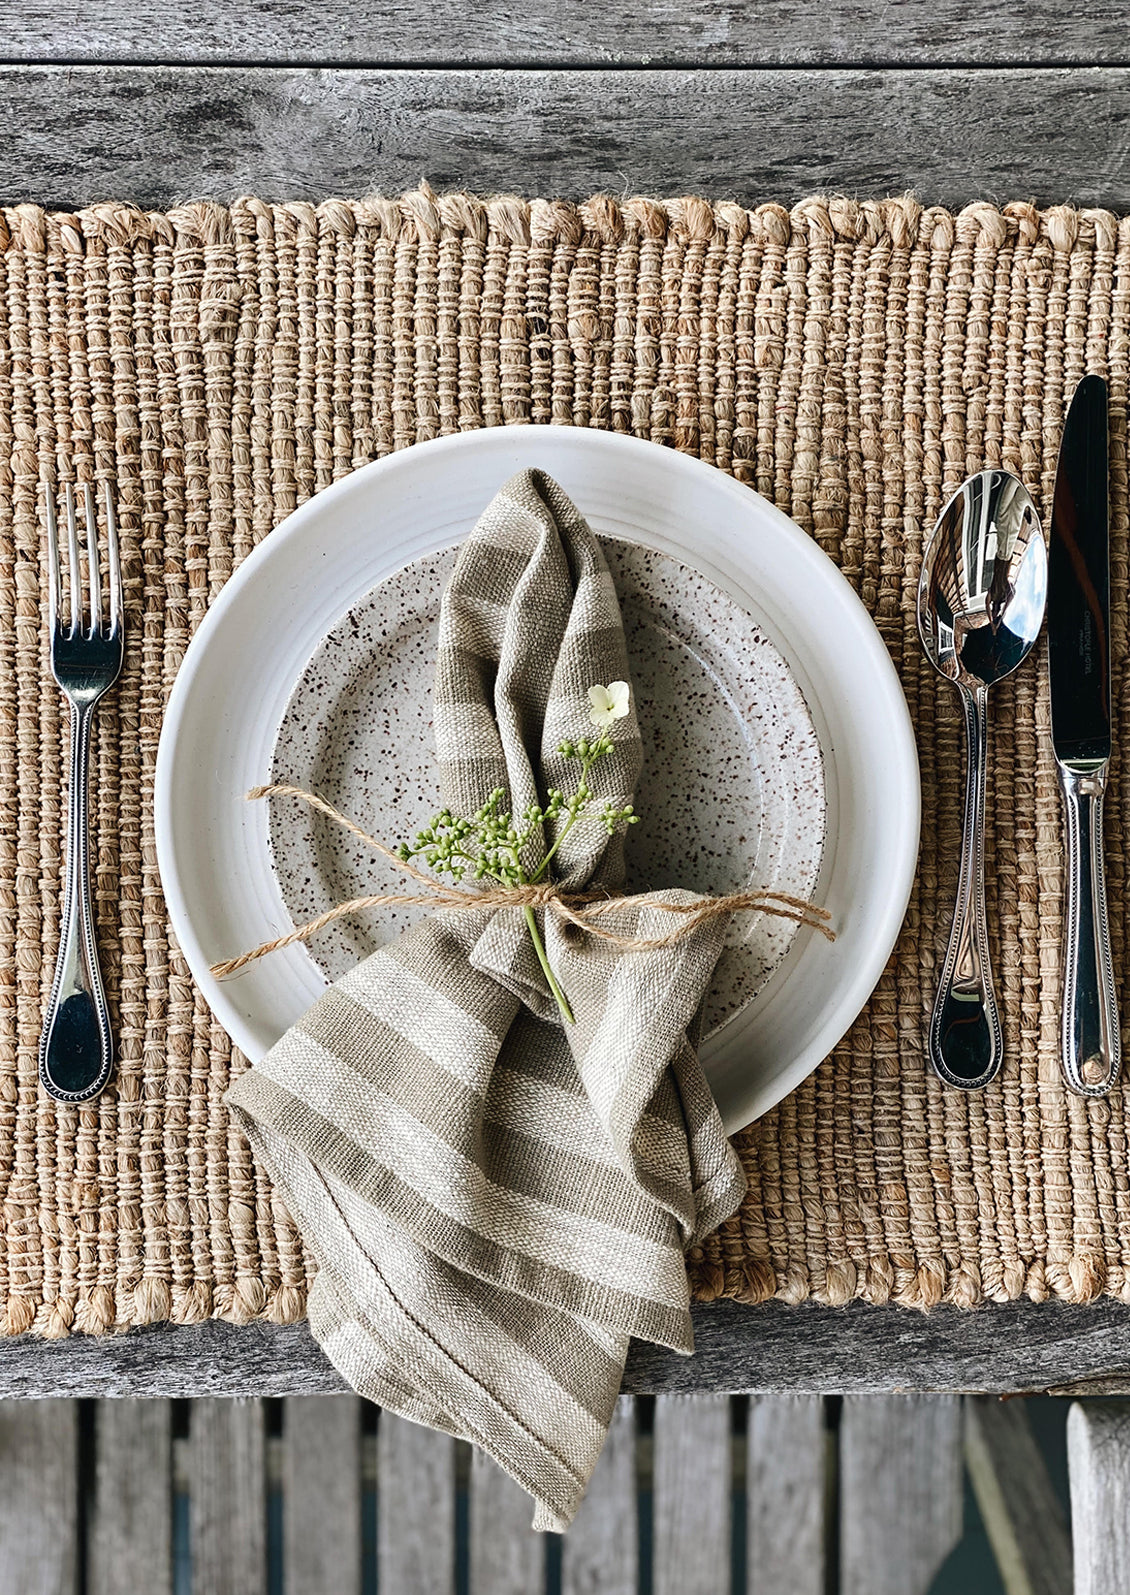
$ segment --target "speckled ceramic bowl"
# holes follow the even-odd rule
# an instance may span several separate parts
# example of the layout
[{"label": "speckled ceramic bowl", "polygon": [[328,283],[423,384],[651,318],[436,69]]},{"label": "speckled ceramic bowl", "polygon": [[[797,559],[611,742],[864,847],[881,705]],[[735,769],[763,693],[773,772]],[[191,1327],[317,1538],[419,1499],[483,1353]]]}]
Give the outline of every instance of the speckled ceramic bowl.
[{"label": "speckled ceramic bowl", "polygon": [[[625,542],[602,538],[621,603],[646,762],[635,795],[641,821],[628,836],[629,891],[679,886],[721,894],[755,885],[807,898],[819,877],[825,837],[826,803],[820,746],[803,696],[780,652],[751,618],[706,578],[668,555]],[[297,683],[281,724],[273,755],[272,779],[316,791],[391,847],[414,834],[439,807],[431,702],[440,599],[454,564],[455,550],[414,561],[378,585],[327,634]],[[404,888],[398,871],[336,825],[293,801],[272,804],[269,841],[282,896],[296,924],[340,900]],[[715,1031],[750,1002],[785,956],[797,930],[793,922],[768,914],[736,915],[707,1003],[707,1030]],[[331,980],[428,912],[422,908],[380,909],[333,923],[314,940],[309,951]]]}]

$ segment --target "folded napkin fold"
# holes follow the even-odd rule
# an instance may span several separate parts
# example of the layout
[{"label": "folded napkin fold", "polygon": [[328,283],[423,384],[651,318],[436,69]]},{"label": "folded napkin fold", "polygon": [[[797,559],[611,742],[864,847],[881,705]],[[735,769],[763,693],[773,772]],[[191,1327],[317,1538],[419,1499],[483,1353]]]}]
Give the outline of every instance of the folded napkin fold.
[{"label": "folded napkin fold", "polygon": [[[565,1025],[543,975],[521,908],[440,910],[337,981],[226,1097],[278,1186],[320,1267],[308,1300],[311,1331],[351,1386],[389,1410],[478,1443],[535,1498],[534,1528],[563,1531],[573,1518],[604,1441],[633,1335],[688,1353],[693,1347],[684,1251],[737,1209],[746,1185],[695,1053],[703,999],[723,943],[725,920],[707,920],[669,948],[623,952],[538,910],[550,963],[576,1019]],[[531,470],[506,483],[463,546],[442,605],[434,714],[443,803],[455,814],[472,815],[500,787],[515,815],[576,776],[556,747],[588,731],[590,685],[629,677],[618,599],[597,541],[560,486]],[[573,891],[619,887],[623,874],[623,842],[598,823],[577,823],[554,858],[556,881]],[[597,801],[629,802],[642,761],[635,710],[612,730],[615,748],[588,777]],[[665,936],[672,919],[643,894],[600,922],[625,937]],[[523,863],[535,867],[555,838],[538,834]],[[694,902],[693,893],[663,892],[663,901]]]}]

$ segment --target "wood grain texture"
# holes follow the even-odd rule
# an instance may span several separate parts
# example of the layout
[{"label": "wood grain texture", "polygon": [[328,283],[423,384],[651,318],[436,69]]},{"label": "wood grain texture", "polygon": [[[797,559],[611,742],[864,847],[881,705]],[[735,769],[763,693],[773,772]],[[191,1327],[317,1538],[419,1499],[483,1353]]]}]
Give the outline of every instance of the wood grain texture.
[{"label": "wood grain texture", "polygon": [[532,1530],[533,1503],[530,1496],[513,1481],[482,1451],[475,1447],[471,1458],[469,1595],[527,1595],[543,1587],[545,1574],[545,1536]]},{"label": "wood grain texture", "polygon": [[1047,1395],[1073,1397],[1080,1399],[1091,1397],[1104,1397],[1130,1395],[1130,1375],[1124,1372],[1113,1372],[1109,1374],[1073,1380],[1065,1384],[1052,1384],[1042,1393]]},{"label": "wood grain texture", "polygon": [[637,1430],[635,1399],[621,1396],[608,1436],[579,1513],[562,1541],[561,1595],[636,1595],[639,1577],[639,1544],[636,1454]]},{"label": "wood grain texture", "polygon": [[74,1595],[78,1588],[78,1408],[71,1399],[4,1403],[0,1407],[0,1595]]},{"label": "wood grain texture", "polygon": [[149,1595],[171,1595],[173,1584],[173,1460],[171,1404],[162,1400],[103,1401],[95,1412],[95,1473],[87,1520],[87,1587],[90,1595],[135,1595],[142,1589]]},{"label": "wood grain texture", "polygon": [[[771,1302],[755,1308],[727,1302],[693,1308],[696,1354],[688,1359],[636,1341],[630,1350],[624,1393],[715,1391],[793,1394],[878,1394],[902,1391],[1072,1393],[1074,1385],[1100,1379],[1105,1393],[1130,1393],[1130,1308],[1107,1297],[1087,1306],[1059,1302],[987,1304],[973,1313],[940,1305],[928,1314],[856,1302],[842,1309]],[[198,1325],[156,1326],[116,1336],[74,1336],[64,1341],[24,1337],[0,1344],[0,1399],[37,1395],[191,1397],[207,1394],[278,1396],[344,1392],[348,1388],[310,1336],[307,1325],[234,1325],[211,1320]]]},{"label": "wood grain texture", "polygon": [[382,1411],[378,1431],[378,1587],[402,1595],[453,1595],[455,1575],[455,1442],[450,1436],[432,1431]]},{"label": "wood grain texture", "polygon": [[840,1430],[840,1595],[926,1595],[937,1571],[963,1534],[961,1405],[951,1397],[894,1397],[871,1399],[847,1398],[843,1407]]},{"label": "wood grain texture", "polygon": [[747,1425],[747,1595],[774,1595],[783,1590],[792,1595],[825,1595],[828,1436],[823,1399],[813,1397],[752,1397]]},{"label": "wood grain texture", "polygon": [[0,145],[0,196],[65,207],[111,197],[153,207],[204,195],[226,200],[246,191],[272,201],[412,188],[424,175],[436,186],[580,197],[601,190],[792,202],[818,190],[873,197],[913,189],[927,200],[957,206],[977,198],[1026,198],[1130,208],[1130,163],[1125,159],[1130,121],[1130,70],[955,70],[903,72],[777,70],[467,71],[119,67],[104,68],[0,67],[8,134]]},{"label": "wood grain texture", "polygon": [[1120,1403],[1088,1402],[1075,1404],[1069,1413],[1067,1428],[1074,1566],[1074,1595],[1125,1595],[1130,1583],[1130,1406]]},{"label": "wood grain texture", "polygon": [[353,1396],[289,1398],[284,1408],[284,1562],[286,1595],[361,1595],[361,1401]]},{"label": "wood grain texture", "polygon": [[193,1402],[190,1431],[190,1473],[191,1549],[194,1587],[211,1595],[266,1595],[267,1575],[265,1428],[263,1402],[256,1399],[241,1401],[206,1399]]},{"label": "wood grain texture", "polygon": [[653,1595],[726,1595],[730,1588],[731,1539],[731,1403],[726,1395],[660,1395],[656,1401],[653,1437]]},{"label": "wood grain texture", "polygon": [[760,64],[817,63],[1054,62],[1126,60],[1124,16],[1114,0],[1088,6],[1084,14],[1073,14],[1054,0],[1030,0],[1022,6],[991,0],[975,7],[966,0],[860,0],[831,0],[825,5],[758,0],[737,7],[722,0],[650,0],[646,6],[596,6],[588,0],[528,0],[519,8],[498,0],[471,8],[462,0],[439,0],[425,10],[412,0],[326,0],[315,9],[303,0],[259,0],[253,8],[238,0],[179,0],[155,10],[143,0],[104,0],[89,16],[50,0],[23,0],[0,20],[0,55],[10,60],[190,61],[416,63]]},{"label": "wood grain texture", "polygon": [[1066,1520],[1022,1401],[1003,1402],[992,1398],[968,1398],[964,1404],[964,1446],[967,1467],[1006,1595],[1062,1595],[1071,1588],[1072,1567],[1071,1548]]}]

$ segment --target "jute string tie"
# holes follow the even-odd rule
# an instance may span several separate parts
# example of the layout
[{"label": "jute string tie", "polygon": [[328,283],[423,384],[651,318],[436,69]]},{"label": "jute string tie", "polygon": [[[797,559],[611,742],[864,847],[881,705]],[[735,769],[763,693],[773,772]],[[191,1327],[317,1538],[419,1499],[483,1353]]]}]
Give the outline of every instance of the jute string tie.
[{"label": "jute string tie", "polygon": [[681,918],[667,934],[649,938],[624,936],[596,924],[598,916],[628,907],[640,899],[635,894],[614,896],[604,891],[566,891],[552,881],[478,890],[448,884],[422,872],[358,826],[354,821],[316,794],[284,782],[254,787],[246,795],[247,802],[276,797],[294,797],[329,818],[388,860],[423,889],[419,892],[371,894],[338,903],[297,928],[239,955],[210,966],[217,979],[232,976],[260,958],[299,942],[306,942],[326,926],[344,916],[377,907],[431,906],[437,909],[461,911],[521,907],[544,908],[581,931],[625,952],[657,950],[675,945],[704,922],[739,912],[756,910],[813,928],[830,941],[835,940],[828,911],[802,898],[762,889],[705,897],[686,905],[649,897],[648,906]]}]

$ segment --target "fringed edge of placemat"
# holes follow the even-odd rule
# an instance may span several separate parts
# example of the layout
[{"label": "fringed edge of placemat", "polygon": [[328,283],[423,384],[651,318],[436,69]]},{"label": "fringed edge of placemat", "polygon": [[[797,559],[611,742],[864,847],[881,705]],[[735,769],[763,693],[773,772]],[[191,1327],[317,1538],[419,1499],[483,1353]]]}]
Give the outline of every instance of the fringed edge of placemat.
[{"label": "fringed edge of placemat", "polygon": [[433,243],[445,236],[466,236],[485,243],[488,232],[517,245],[553,240],[576,244],[588,233],[612,245],[629,235],[706,242],[721,234],[738,240],[754,232],[783,249],[799,230],[807,240],[815,233],[853,243],[875,244],[886,235],[896,249],[909,249],[922,242],[940,248],[982,237],[993,248],[1015,236],[1030,244],[1045,235],[1057,251],[1070,252],[1084,227],[1116,227],[1120,218],[1110,210],[1062,205],[1043,208],[1022,200],[999,206],[978,200],[957,211],[923,204],[910,194],[878,200],[812,196],[789,208],[770,202],[748,208],[734,201],[711,201],[693,196],[666,199],[598,194],[579,202],[501,194],[484,198],[461,191],[436,193],[427,182],[399,196],[270,203],[245,195],[227,205],[211,200],[192,201],[165,212],[148,211],[126,203],[101,202],[73,211],[51,211],[30,203],[0,208],[0,252],[13,247],[41,251],[53,232],[66,252],[81,253],[88,238],[124,248],[139,241],[222,243],[234,234],[254,236],[264,226],[296,230],[324,228],[346,238],[364,227],[391,241],[408,236]]}]

